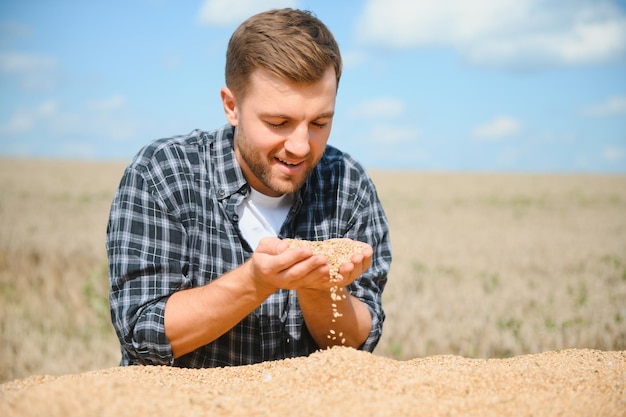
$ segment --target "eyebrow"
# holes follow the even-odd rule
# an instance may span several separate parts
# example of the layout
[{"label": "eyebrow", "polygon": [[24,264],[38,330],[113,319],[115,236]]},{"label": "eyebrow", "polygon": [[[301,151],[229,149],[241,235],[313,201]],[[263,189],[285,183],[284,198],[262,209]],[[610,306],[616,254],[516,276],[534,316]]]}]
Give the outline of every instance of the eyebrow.
[{"label": "eyebrow", "polygon": [[315,120],[325,118],[332,118],[334,115],[334,111],[328,111],[330,112],[321,113],[321,114],[317,116]]},{"label": "eyebrow", "polygon": [[[287,115],[281,114],[275,113],[277,114],[269,113],[264,113],[260,115],[260,117],[265,118],[280,118],[289,120],[293,118],[292,117]],[[334,117],[334,111],[330,111],[319,114],[312,120],[316,120],[326,118],[330,118]]]}]

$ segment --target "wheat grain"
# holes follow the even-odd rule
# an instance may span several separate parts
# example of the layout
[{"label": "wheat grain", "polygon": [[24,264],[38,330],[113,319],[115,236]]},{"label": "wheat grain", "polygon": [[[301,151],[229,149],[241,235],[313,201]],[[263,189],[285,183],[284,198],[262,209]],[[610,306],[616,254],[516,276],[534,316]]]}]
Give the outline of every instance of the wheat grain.
[{"label": "wheat grain", "polygon": [[[339,269],[341,265],[350,261],[353,255],[362,252],[362,246],[357,242],[347,239],[332,239],[321,241],[311,241],[296,239],[284,239],[289,243],[290,248],[305,247],[309,247],[314,254],[321,254],[326,256],[328,265],[330,269],[330,281],[336,283],[330,289],[332,316],[331,322],[335,324],[337,319],[343,316],[338,310],[338,306],[336,302],[346,298],[346,294],[339,294],[344,292],[344,288],[336,284],[344,279],[339,273]],[[337,340],[336,331],[330,328],[327,338],[333,341]],[[341,331],[339,334],[341,345],[345,344],[345,340]]]},{"label": "wheat grain", "polygon": [[324,254],[327,258],[327,263],[330,268],[330,279],[337,282],[343,280],[338,270],[342,264],[349,262],[354,254],[362,252],[362,246],[357,242],[347,239],[332,239],[321,241],[311,241],[296,239],[285,239],[289,244],[291,248],[302,247],[309,247],[314,254]]}]

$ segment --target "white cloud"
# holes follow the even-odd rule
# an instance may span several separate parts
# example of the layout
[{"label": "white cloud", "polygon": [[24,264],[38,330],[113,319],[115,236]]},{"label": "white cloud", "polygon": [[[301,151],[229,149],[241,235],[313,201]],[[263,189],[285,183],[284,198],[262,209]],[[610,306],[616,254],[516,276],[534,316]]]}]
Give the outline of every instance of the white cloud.
[{"label": "white cloud", "polygon": [[10,52],[0,53],[0,74],[7,76],[16,77],[18,85],[25,90],[36,90],[41,91],[54,89],[57,85],[59,76],[58,71],[60,64],[56,58],[44,55]]},{"label": "white cloud", "polygon": [[0,132],[4,134],[18,134],[24,132],[30,131],[35,124],[35,119],[32,115],[27,112],[19,110],[12,114],[9,120],[4,123],[0,124]]},{"label": "white cloud", "polygon": [[485,140],[497,140],[517,134],[521,130],[522,124],[517,120],[507,116],[501,116],[485,124],[476,127],[473,131],[473,137]]},{"label": "white cloud", "polygon": [[58,66],[58,62],[55,58],[47,56],[34,54],[18,53],[4,52],[6,53],[0,53],[0,72],[7,74],[12,74],[37,71],[46,71],[56,69]]},{"label": "white cloud", "polygon": [[25,133],[34,130],[39,123],[44,120],[52,117],[58,114],[59,104],[56,100],[49,99],[44,101],[37,107],[29,110],[25,109],[18,109],[13,113],[7,122],[0,124],[0,132],[11,135]]},{"label": "white cloud", "polygon": [[126,106],[126,98],[122,95],[116,95],[104,99],[92,100],[87,103],[87,109],[98,112],[108,112],[120,109]]},{"label": "white cloud", "polygon": [[41,103],[37,109],[36,114],[43,117],[51,117],[58,113],[60,106],[59,101],[52,99],[48,99]]},{"label": "white cloud", "polygon": [[586,116],[593,117],[601,117],[622,116],[626,116],[626,96],[619,96],[610,98],[604,102],[596,105],[590,106],[582,110],[582,114]]},{"label": "white cloud", "polygon": [[239,24],[249,17],[257,13],[267,10],[277,8],[289,7],[296,8],[298,0],[238,0],[234,2],[231,0],[205,0],[201,7],[198,16],[199,23],[209,26],[227,26]]},{"label": "white cloud", "polygon": [[362,51],[353,51],[343,52],[342,50],[343,71],[348,70],[359,67],[366,63],[369,59],[368,55]]},{"label": "white cloud", "polygon": [[84,117],[87,123],[81,123],[76,127],[87,132],[94,130],[98,132],[103,133],[110,139],[119,140],[132,139],[136,134],[138,129],[139,123],[129,110],[127,104],[127,98],[123,95],[120,94],[102,99],[87,101],[86,108],[90,111]]},{"label": "white cloud", "polygon": [[63,108],[57,100],[45,100],[35,107],[27,109],[17,109],[6,122],[0,124],[0,133],[16,137],[36,131],[44,131],[50,134],[63,136],[74,135],[85,137],[104,137],[108,139],[123,140],[135,137],[140,123],[127,107],[126,99],[122,94],[99,100],[92,100],[79,107],[79,110],[70,110]]},{"label": "white cloud", "polygon": [[164,69],[170,70],[174,70],[181,67],[183,61],[183,57],[180,52],[169,50],[164,53],[162,60],[162,65]]},{"label": "white cloud", "polygon": [[351,117],[357,119],[388,118],[395,118],[401,116],[405,110],[405,105],[402,100],[392,97],[382,97],[362,102],[350,110],[348,114]]},{"label": "white cloud", "polygon": [[30,37],[33,33],[32,29],[28,26],[16,21],[4,21],[0,23],[0,31],[5,33],[10,36],[23,38],[24,37]]},{"label": "white cloud", "polygon": [[373,127],[369,132],[365,139],[368,142],[388,145],[416,141],[420,138],[420,132],[416,128],[409,126],[385,125],[380,124]]},{"label": "white cloud", "polygon": [[603,156],[605,160],[611,163],[616,163],[621,161],[625,159],[626,155],[626,150],[622,147],[618,147],[607,147],[603,149]]},{"label": "white cloud", "polygon": [[97,158],[98,155],[96,147],[94,144],[83,141],[64,141],[59,144],[58,149],[59,154],[67,156],[73,158]]},{"label": "white cloud", "polygon": [[582,0],[567,2],[555,2],[548,0],[482,0],[477,2],[464,0],[441,0],[428,2],[407,0],[369,0],[357,24],[357,35],[363,42],[385,47],[400,48],[443,46],[454,48],[469,61],[484,66],[519,69],[594,63],[625,59],[626,55],[626,14],[609,0]]}]

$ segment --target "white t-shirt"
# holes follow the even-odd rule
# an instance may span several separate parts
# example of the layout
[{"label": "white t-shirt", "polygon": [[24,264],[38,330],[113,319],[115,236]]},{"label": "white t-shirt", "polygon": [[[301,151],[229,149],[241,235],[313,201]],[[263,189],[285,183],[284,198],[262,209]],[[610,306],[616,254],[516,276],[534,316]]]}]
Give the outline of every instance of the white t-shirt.
[{"label": "white t-shirt", "polygon": [[278,236],[281,228],[293,203],[293,194],[288,194],[278,197],[271,197],[263,194],[251,188],[251,192],[245,200],[238,206],[236,210],[239,217],[239,227],[244,237],[252,249],[256,249],[261,238]]}]

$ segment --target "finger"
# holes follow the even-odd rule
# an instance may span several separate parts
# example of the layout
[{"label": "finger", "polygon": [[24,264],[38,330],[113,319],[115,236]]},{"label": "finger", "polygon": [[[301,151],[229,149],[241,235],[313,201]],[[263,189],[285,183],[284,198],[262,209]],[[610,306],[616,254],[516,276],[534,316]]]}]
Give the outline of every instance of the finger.
[{"label": "finger", "polygon": [[361,263],[365,259],[365,255],[362,253],[355,253],[351,258],[350,262],[353,264],[357,264]]},{"label": "finger", "polygon": [[358,264],[357,264],[349,262],[347,263],[342,264],[339,270],[339,275],[343,278],[341,279],[346,279],[351,281],[351,276],[353,272]]},{"label": "finger", "polygon": [[329,281],[330,269],[323,258],[319,256],[313,256],[284,269],[278,276],[279,286],[292,289],[305,288],[321,288],[322,283],[326,283]]},{"label": "finger", "polygon": [[362,246],[362,249],[361,254],[362,254],[366,257],[371,257],[373,254],[373,250],[372,246],[366,243],[362,242],[357,242]]},{"label": "finger", "polygon": [[276,243],[275,252],[276,254],[280,254],[288,249],[289,249],[289,244],[286,242],[282,240],[280,240],[280,241]]},{"label": "finger", "polygon": [[300,285],[304,286],[321,287],[325,288],[328,286],[326,285],[330,280],[330,267],[325,263],[320,265],[316,264],[311,264],[309,270],[298,280]]},{"label": "finger", "polygon": [[259,243],[255,251],[256,252],[274,255],[279,254],[278,250],[281,249],[281,243],[285,243],[280,239],[276,237],[265,237],[260,239]]},{"label": "finger", "polygon": [[312,255],[310,256],[289,258],[295,261],[289,264],[285,269],[291,279],[295,279],[300,278],[312,273],[320,268],[325,269],[326,274],[329,274],[330,269],[327,264],[326,258],[322,255]]}]

